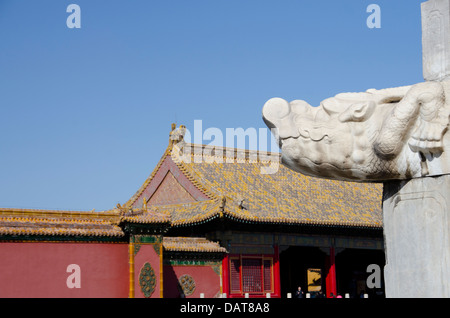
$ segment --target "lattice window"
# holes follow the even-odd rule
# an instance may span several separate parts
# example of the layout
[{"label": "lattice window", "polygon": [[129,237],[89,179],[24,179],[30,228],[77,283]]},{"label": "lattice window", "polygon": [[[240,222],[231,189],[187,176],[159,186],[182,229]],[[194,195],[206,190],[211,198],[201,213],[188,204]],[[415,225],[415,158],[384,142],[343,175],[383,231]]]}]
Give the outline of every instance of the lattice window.
[{"label": "lattice window", "polygon": [[250,259],[242,258],[242,278],[243,292],[262,292],[263,283],[262,268],[261,264],[263,259]]},{"label": "lattice window", "polygon": [[232,293],[250,293],[261,294],[265,292],[273,292],[273,273],[272,258],[265,258],[261,257],[238,257],[230,258],[230,288]]},{"label": "lattice window", "polygon": [[271,270],[272,266],[272,261],[268,259],[265,259],[263,262],[264,282],[264,291],[267,292],[268,292],[272,291],[272,272]]},{"label": "lattice window", "polygon": [[240,275],[240,259],[238,258],[234,258],[230,259],[230,288],[232,292],[239,292],[241,291],[241,287],[240,280],[241,280]]}]

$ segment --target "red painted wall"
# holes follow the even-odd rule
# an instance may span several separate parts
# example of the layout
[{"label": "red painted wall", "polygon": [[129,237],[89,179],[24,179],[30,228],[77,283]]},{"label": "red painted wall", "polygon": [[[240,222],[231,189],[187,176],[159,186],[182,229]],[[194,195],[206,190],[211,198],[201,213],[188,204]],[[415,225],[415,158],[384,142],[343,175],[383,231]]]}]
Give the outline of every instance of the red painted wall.
[{"label": "red painted wall", "polygon": [[[128,244],[96,243],[33,243],[0,243],[0,297],[34,298],[71,297],[128,297],[128,291],[129,287]],[[67,283],[68,277],[76,273],[67,271],[69,264],[75,264],[79,266],[79,276],[80,288],[69,288]],[[69,279],[70,283],[74,281]]]},{"label": "red painted wall", "polygon": [[156,251],[154,245],[160,248],[161,244],[149,244],[141,243],[139,250],[135,256],[134,261],[135,274],[134,279],[135,282],[134,287],[135,291],[134,298],[145,298],[144,293],[143,293],[139,284],[139,276],[142,269],[145,263],[149,263],[153,269],[156,277],[156,284],[154,292],[151,294],[150,298],[161,298],[161,262],[160,255]]},{"label": "red painted wall", "polygon": [[214,298],[221,292],[220,287],[220,275],[213,270],[212,266],[204,265],[164,265],[164,277],[163,281],[164,287],[164,298],[179,298],[180,294],[178,288],[178,279],[183,275],[188,274],[195,280],[195,288],[194,293],[185,298],[200,298],[200,293],[204,293],[204,298]]}]

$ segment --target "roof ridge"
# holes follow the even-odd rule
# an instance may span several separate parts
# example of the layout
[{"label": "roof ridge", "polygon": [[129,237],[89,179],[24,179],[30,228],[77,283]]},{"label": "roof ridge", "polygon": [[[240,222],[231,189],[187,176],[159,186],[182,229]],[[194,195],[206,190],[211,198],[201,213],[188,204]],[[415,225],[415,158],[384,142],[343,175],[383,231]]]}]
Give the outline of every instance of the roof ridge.
[{"label": "roof ridge", "polygon": [[[198,172],[190,166],[185,164],[185,162],[181,157],[187,154],[183,150],[189,147],[194,150],[189,152],[190,162],[194,161],[196,160],[191,158],[197,155],[196,151],[200,146],[202,149],[201,153],[204,157],[203,149],[208,148],[214,149],[214,154],[207,154],[207,156],[224,159],[221,163],[227,163],[228,156],[227,155],[227,151],[233,151],[233,160],[243,160],[248,163],[265,163],[272,162],[271,156],[276,156],[279,163],[281,160],[281,153],[268,152],[256,150],[252,150],[210,145],[187,143],[183,140],[173,144],[172,147],[177,149],[177,151],[171,151],[171,157],[174,162],[192,183],[201,191],[208,196],[213,198],[220,199],[226,195],[210,183],[210,181],[199,176]],[[238,156],[240,150],[244,154],[242,158]],[[216,150],[221,151],[221,155],[216,154]]]},{"label": "roof ridge", "polygon": [[197,214],[193,216],[188,216],[186,218],[175,220],[172,217],[172,226],[185,226],[190,224],[194,224],[203,223],[209,220],[211,220],[217,217],[222,217],[223,205],[222,200],[218,200],[214,199],[216,200],[198,201],[198,203],[204,203],[207,208],[202,210],[202,214]]},{"label": "roof ridge", "polygon": [[[176,152],[171,151],[170,155],[173,161],[177,166],[185,175],[188,180],[193,183],[193,185],[207,196],[215,200],[223,198],[223,193],[222,193],[210,184],[208,180],[201,178],[195,170],[191,169],[187,164],[186,166],[183,160],[182,160],[180,155],[180,151],[175,151]],[[181,148],[177,146],[179,143],[174,145],[174,147],[178,147],[179,150],[184,147],[184,142]]]},{"label": "roof ridge", "polygon": [[115,210],[97,211],[93,210],[89,211],[82,211],[60,210],[32,209],[12,208],[0,208],[0,217],[6,217],[7,214],[9,218],[10,217],[17,217],[21,216],[36,217],[54,216],[63,217],[87,217],[89,218],[111,216],[109,217],[120,217],[119,213]]},{"label": "roof ridge", "polygon": [[174,148],[182,149],[178,145],[180,144],[184,145],[186,143],[183,141],[180,142],[176,143],[170,142],[157,164],[150,175],[146,179],[139,189],[136,192],[124,205],[129,208],[134,204],[145,190],[160,169],[167,156],[170,156],[172,160],[175,164],[186,177],[196,188],[210,198],[217,199],[221,197],[220,191],[212,191],[213,186],[207,187],[203,186],[202,182],[207,181],[203,179],[201,183],[199,179],[201,179],[197,174],[186,166],[182,160],[179,155],[179,151],[173,151]]},{"label": "roof ridge", "polygon": [[[353,221],[343,220],[339,221],[327,220],[314,220],[308,219],[304,220],[300,220],[293,217],[280,217],[264,216],[260,217],[252,215],[244,215],[231,210],[228,206],[223,212],[225,216],[226,215],[230,218],[236,220],[241,220],[251,222],[255,222],[288,224],[309,225],[316,226],[314,225],[331,226],[343,226],[371,228],[381,228],[382,224],[374,223],[376,224],[370,224],[366,222],[360,221]],[[234,207],[235,210],[238,207]]]},{"label": "roof ridge", "polygon": [[[67,223],[68,221],[63,219],[57,218],[59,219],[50,219],[42,217],[37,217],[35,218],[29,217],[11,216],[8,216],[4,217],[0,217],[0,223],[11,223],[23,221],[25,222],[27,221],[31,221],[34,223]],[[111,224],[111,223],[106,220],[100,219],[102,220],[95,220],[97,219],[92,220],[82,219],[72,219],[68,222],[71,224]]]},{"label": "roof ridge", "polygon": [[191,202],[177,203],[165,204],[159,205],[155,205],[149,206],[149,210],[150,209],[158,211],[164,208],[177,207],[189,205],[195,205],[212,203],[216,203],[220,200],[222,199],[218,198],[212,198],[214,199],[207,200],[195,201]]},{"label": "roof ridge", "polygon": [[170,145],[166,148],[166,149],[158,162],[156,166],[151,173],[146,179],[142,185],[136,192],[124,205],[126,207],[131,207],[145,190],[148,185],[153,179],[156,174],[159,170],[165,159],[170,153],[171,152]]},{"label": "roof ridge", "polygon": [[[232,147],[221,146],[189,143],[182,141],[177,144],[182,144],[182,148],[187,148],[191,147],[194,151],[190,155],[196,155],[195,150],[201,147],[204,156],[203,149],[208,148],[215,151],[205,155],[210,156],[228,158],[226,153],[233,152],[233,159],[237,159],[237,154],[242,153],[246,155],[242,158],[238,159],[243,159],[250,161],[251,160],[256,160],[257,162],[266,161],[261,158],[275,156],[281,158],[281,152],[266,151],[240,148]],[[253,158],[249,155],[256,156]]]},{"label": "roof ridge", "polygon": [[228,252],[225,248],[221,246],[219,242],[209,240],[205,238],[201,237],[168,237],[164,236],[163,239],[163,246],[165,250],[170,251],[180,251],[203,252]]}]

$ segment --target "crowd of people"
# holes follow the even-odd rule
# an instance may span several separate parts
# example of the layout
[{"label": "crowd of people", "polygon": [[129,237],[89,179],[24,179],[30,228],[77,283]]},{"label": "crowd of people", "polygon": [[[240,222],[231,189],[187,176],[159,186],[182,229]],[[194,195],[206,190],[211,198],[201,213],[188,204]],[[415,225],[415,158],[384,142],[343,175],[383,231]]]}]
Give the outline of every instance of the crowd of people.
[{"label": "crowd of people", "polygon": [[[305,298],[305,294],[301,288],[300,285],[297,290],[296,290],[294,294],[294,298]],[[321,292],[323,291],[318,291],[316,292],[310,292],[310,298],[323,298],[327,297]]]},{"label": "crowd of people", "polygon": [[[309,292],[309,298],[326,298],[326,295],[321,291],[317,291],[313,292]],[[294,298],[305,298],[305,294],[300,285],[295,292],[294,294]],[[343,298],[341,294],[337,293],[336,296],[334,293],[330,293],[329,297],[327,298]],[[364,296],[364,294],[362,291],[359,296],[361,298],[365,297]]]}]

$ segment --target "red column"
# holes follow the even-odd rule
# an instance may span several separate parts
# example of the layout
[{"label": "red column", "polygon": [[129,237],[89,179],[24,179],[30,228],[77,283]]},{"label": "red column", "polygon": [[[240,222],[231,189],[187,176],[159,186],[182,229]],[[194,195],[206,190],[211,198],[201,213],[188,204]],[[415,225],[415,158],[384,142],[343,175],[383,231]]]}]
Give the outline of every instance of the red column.
[{"label": "red column", "polygon": [[281,297],[280,280],[280,274],[279,255],[279,250],[278,245],[274,245],[274,254],[273,265],[274,285],[274,297]]},{"label": "red column", "polygon": [[336,278],[335,259],[335,252],[334,247],[330,247],[330,251],[328,257],[327,255],[326,263],[326,267],[327,271],[326,276],[326,295],[329,299],[332,292],[335,297],[337,294]]},{"label": "red column", "polygon": [[229,292],[230,292],[229,288],[230,284],[229,279],[229,258],[228,254],[226,254],[222,261],[222,293],[226,293],[228,299],[230,297]]}]

